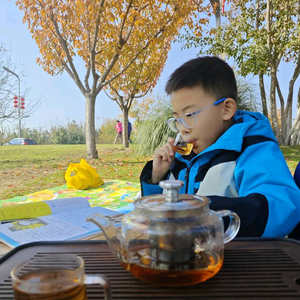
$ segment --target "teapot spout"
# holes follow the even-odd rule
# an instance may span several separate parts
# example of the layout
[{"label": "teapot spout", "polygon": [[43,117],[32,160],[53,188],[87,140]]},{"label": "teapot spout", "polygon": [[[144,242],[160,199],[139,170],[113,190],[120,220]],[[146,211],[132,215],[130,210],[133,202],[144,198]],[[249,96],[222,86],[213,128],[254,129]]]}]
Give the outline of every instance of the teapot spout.
[{"label": "teapot spout", "polygon": [[92,222],[96,224],[102,231],[105,237],[110,249],[116,258],[120,261],[122,261],[123,246],[122,242],[122,238],[120,233],[114,224],[114,220],[110,217],[106,217],[99,213],[95,213],[94,215],[88,216],[86,220],[89,222]]}]

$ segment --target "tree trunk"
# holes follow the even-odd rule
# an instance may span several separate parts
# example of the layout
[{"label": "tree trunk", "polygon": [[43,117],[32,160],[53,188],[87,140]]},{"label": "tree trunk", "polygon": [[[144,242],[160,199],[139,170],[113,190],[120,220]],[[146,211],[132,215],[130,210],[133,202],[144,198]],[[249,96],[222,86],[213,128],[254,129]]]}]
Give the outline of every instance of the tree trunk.
[{"label": "tree trunk", "polygon": [[88,158],[98,158],[98,153],[96,147],[95,123],[95,105],[96,97],[94,97],[90,95],[87,95],[85,99],[85,124],[86,138],[87,152]]},{"label": "tree trunk", "polygon": [[[286,145],[285,142],[285,138],[287,134],[287,123],[285,115],[285,111],[284,100],[279,83],[277,76],[276,77],[275,81],[276,83],[276,88],[279,99],[280,107],[281,126],[281,133],[283,144]],[[277,114],[278,116],[278,112],[277,110]],[[277,70],[276,68],[275,70]]]},{"label": "tree trunk", "polygon": [[272,56],[273,52],[273,47],[271,38],[272,26],[272,18],[273,14],[272,5],[272,0],[267,0],[266,17],[267,39],[268,58],[269,65],[271,69],[271,73],[270,96],[270,102],[271,120],[272,126],[279,144],[282,145],[283,143],[278,123],[277,111],[276,100],[276,74],[277,70],[276,65],[276,61]]},{"label": "tree trunk", "polygon": [[298,145],[299,137],[299,133],[300,123],[298,123],[298,124],[295,128],[293,132],[292,137],[290,139],[290,144],[291,146],[295,146]]},{"label": "tree trunk", "polygon": [[279,144],[281,145],[283,144],[282,135],[279,128],[277,113],[276,98],[276,71],[274,67],[272,65],[271,70],[271,77],[270,96],[270,102],[271,116],[271,120],[275,134]]},{"label": "tree trunk", "polygon": [[[285,139],[285,145],[288,145],[289,141],[290,142],[292,146],[293,144],[295,140],[294,136],[296,135],[297,137],[299,134],[299,126],[298,126],[300,122],[300,86],[298,90],[297,101],[297,115],[295,120],[294,121],[293,125],[290,129]],[[291,136],[293,133],[293,139],[294,141],[291,141]]]},{"label": "tree trunk", "polygon": [[299,145],[300,143],[300,129],[298,128],[297,134],[297,138],[295,142],[295,146]]},{"label": "tree trunk", "polygon": [[[265,74],[261,73],[259,75],[259,84],[261,99],[262,106],[264,117],[265,115],[268,119],[269,118],[267,104],[265,88],[264,83],[264,75]],[[256,0],[256,19],[255,24],[257,32],[259,30],[260,22],[259,18],[260,16],[260,0]]]},{"label": "tree trunk", "polygon": [[290,130],[292,127],[292,105],[289,107],[287,119],[285,120],[286,122],[286,131],[284,133],[283,139],[286,140],[285,145],[290,145],[291,143],[291,136],[288,136],[288,134]]},{"label": "tree trunk", "polygon": [[290,139],[290,145],[293,146],[299,145],[300,135],[300,122],[298,122],[298,123],[295,127],[293,131],[292,137]]},{"label": "tree trunk", "polygon": [[129,111],[127,107],[124,107],[123,110],[123,144],[125,148],[129,147],[128,132],[128,111]]},{"label": "tree trunk", "polygon": [[[294,131],[295,136],[296,134],[295,145],[299,145],[300,143],[300,122],[299,122]],[[300,116],[300,88],[299,86],[297,97],[297,118],[296,116],[295,122],[297,122]],[[299,8],[300,10],[300,6],[299,4]]]},{"label": "tree trunk", "polygon": [[264,78],[262,73],[260,73],[259,76],[259,84],[261,97],[261,101],[263,110],[263,114],[268,118],[269,118],[267,105],[266,96],[265,88],[264,83]]}]

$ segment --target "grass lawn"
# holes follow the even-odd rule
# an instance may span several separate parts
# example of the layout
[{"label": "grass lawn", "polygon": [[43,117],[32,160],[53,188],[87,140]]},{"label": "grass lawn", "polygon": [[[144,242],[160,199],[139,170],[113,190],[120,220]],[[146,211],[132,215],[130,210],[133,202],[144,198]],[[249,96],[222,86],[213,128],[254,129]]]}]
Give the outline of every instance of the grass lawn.
[{"label": "grass lawn", "polygon": [[91,160],[86,158],[86,145],[34,145],[32,146],[4,146],[0,147],[0,200],[11,198],[22,195],[65,184],[64,174],[70,162],[77,163],[83,157],[89,164],[96,168],[100,176],[104,179],[115,179],[128,180],[138,182],[140,173],[144,165],[151,157],[142,157],[135,154],[134,146],[130,145],[126,150],[120,145],[97,145],[99,159],[93,159]]},{"label": "grass lawn", "polygon": [[[32,146],[6,146],[0,147],[0,200],[22,195],[65,184],[64,174],[70,162],[79,162],[82,157],[95,168],[103,179],[115,179],[128,180],[138,182],[140,173],[144,165],[152,157],[144,157],[136,155],[134,145],[130,145],[130,148],[125,149],[120,145],[97,145],[99,159],[90,160],[86,158],[86,145],[36,145]],[[300,146],[295,147],[282,147],[282,150],[292,174],[297,164],[300,160]]]},{"label": "grass lawn", "polygon": [[288,166],[291,171],[293,175],[297,165],[300,160],[300,146],[291,147],[287,146],[282,146],[281,149],[288,165]]}]

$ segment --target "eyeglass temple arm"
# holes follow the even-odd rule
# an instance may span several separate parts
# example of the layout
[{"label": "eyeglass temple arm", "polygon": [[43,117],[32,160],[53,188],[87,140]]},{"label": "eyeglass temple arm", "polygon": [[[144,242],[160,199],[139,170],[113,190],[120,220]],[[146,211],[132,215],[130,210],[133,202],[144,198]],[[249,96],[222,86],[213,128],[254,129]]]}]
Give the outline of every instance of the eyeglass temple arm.
[{"label": "eyeglass temple arm", "polygon": [[227,98],[228,97],[223,97],[225,98],[222,98],[213,103],[214,105],[218,105],[220,103],[226,100]]}]

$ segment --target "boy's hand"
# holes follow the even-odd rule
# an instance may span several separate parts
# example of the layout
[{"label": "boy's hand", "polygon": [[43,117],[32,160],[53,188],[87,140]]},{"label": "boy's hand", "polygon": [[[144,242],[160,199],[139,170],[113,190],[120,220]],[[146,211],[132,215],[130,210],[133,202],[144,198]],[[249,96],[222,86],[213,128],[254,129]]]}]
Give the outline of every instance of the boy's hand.
[{"label": "boy's hand", "polygon": [[152,174],[151,183],[158,183],[166,174],[169,170],[173,161],[175,156],[175,152],[173,148],[173,145],[175,140],[173,138],[169,137],[167,143],[160,148],[155,151],[153,161],[153,167]]}]

